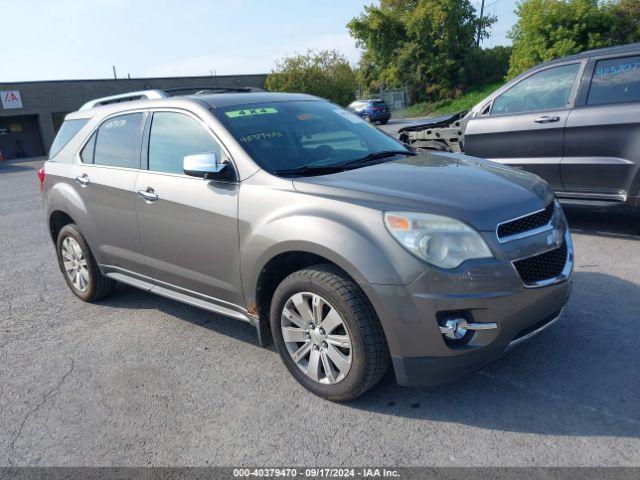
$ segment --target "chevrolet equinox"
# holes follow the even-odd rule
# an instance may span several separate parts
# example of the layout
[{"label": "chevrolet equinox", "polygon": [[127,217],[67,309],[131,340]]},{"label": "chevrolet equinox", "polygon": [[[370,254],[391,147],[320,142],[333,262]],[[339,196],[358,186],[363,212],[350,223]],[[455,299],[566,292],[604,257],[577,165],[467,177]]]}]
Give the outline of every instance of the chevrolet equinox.
[{"label": "chevrolet equinox", "polygon": [[490,362],[558,320],[571,290],[573,248],[566,220],[550,186],[535,175],[463,154],[415,150],[384,134],[363,119],[331,103],[309,95],[218,91],[173,97],[158,89],[95,99],[67,116],[40,174],[47,221],[64,279],[74,294],[88,303],[108,296],[118,282],[254,324],[261,346],[273,341],[287,369],[305,388],[322,397],[339,402],[357,397],[378,382],[391,365],[401,386],[433,385],[449,381]]}]

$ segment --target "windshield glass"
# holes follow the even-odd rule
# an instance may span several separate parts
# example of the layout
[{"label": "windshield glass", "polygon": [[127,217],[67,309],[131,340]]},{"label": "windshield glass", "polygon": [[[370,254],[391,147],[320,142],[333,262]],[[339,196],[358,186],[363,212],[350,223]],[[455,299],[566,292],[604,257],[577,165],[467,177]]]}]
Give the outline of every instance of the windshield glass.
[{"label": "windshield glass", "polygon": [[292,101],[249,104],[220,108],[216,108],[213,112],[256,162],[264,169],[272,173],[277,171],[312,166],[329,166],[347,163],[383,151],[396,150],[411,152],[399,142],[393,139],[359,117],[331,103],[322,101]]}]

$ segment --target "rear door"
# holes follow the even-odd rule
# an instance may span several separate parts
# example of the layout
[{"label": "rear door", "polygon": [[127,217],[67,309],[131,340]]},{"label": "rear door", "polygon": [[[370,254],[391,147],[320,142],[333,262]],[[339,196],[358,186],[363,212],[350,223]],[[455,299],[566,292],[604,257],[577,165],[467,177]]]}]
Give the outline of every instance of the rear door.
[{"label": "rear door", "polygon": [[86,212],[81,228],[97,260],[108,271],[125,272],[141,272],[144,267],[135,209],[134,188],[139,166],[142,135],[146,114],[143,110],[112,116],[106,119],[85,143],[80,152],[80,161],[74,167],[74,188],[81,199]]},{"label": "rear door", "polygon": [[239,184],[235,181],[209,180],[183,175],[183,156],[201,153],[215,153],[232,168],[228,155],[205,123],[189,112],[178,110],[155,110],[149,120],[145,135],[144,164],[135,186],[138,221],[144,253],[147,273],[159,287],[193,296],[197,294],[207,301],[214,301],[219,304],[229,303],[239,305],[244,302],[241,295],[237,214]]},{"label": "rear door", "polygon": [[563,139],[564,127],[574,99],[579,76],[584,63],[579,61],[544,67],[524,77],[497,96],[473,118],[468,123],[465,130],[464,147],[465,153],[517,167],[536,174],[548,181],[557,191],[562,189],[560,166],[563,153]]},{"label": "rear door", "polygon": [[574,109],[570,114],[566,126],[564,154],[561,166],[561,175],[568,196],[603,200],[622,201],[629,196],[639,195],[638,174],[640,163],[640,53],[634,55],[598,57],[591,59],[585,72],[583,84]]}]

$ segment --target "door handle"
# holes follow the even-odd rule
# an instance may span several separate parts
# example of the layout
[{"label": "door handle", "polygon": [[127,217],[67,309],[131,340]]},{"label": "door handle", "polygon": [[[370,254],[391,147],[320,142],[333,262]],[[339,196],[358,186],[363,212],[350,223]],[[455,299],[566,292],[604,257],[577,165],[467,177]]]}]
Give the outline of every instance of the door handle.
[{"label": "door handle", "polygon": [[80,185],[82,187],[86,187],[90,182],[90,181],[87,174],[85,173],[80,176],[75,176],[74,181]]},{"label": "door handle", "polygon": [[556,122],[560,120],[560,117],[556,116],[554,116],[544,115],[534,120],[534,122],[539,123],[549,123]]},{"label": "door handle", "polygon": [[155,192],[153,188],[149,187],[145,190],[138,190],[136,193],[137,196],[142,199],[147,203],[152,203],[158,200],[158,196]]}]

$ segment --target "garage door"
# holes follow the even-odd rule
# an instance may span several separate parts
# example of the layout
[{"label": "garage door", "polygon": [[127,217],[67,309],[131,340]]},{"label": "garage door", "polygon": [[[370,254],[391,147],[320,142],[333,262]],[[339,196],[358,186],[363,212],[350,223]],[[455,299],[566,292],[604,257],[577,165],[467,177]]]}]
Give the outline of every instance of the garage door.
[{"label": "garage door", "polygon": [[29,116],[0,117],[0,150],[6,160],[10,159],[43,156],[45,154],[41,139],[40,132],[36,114]]}]

